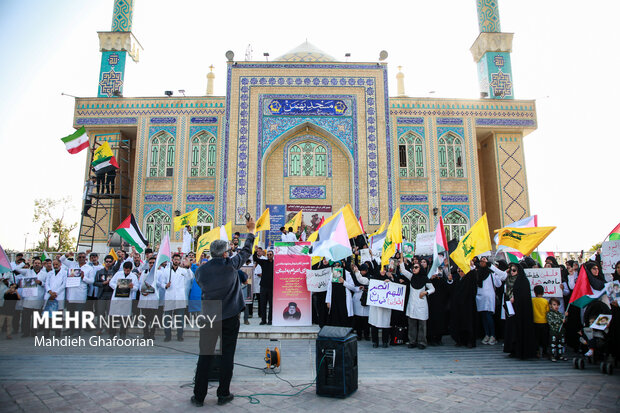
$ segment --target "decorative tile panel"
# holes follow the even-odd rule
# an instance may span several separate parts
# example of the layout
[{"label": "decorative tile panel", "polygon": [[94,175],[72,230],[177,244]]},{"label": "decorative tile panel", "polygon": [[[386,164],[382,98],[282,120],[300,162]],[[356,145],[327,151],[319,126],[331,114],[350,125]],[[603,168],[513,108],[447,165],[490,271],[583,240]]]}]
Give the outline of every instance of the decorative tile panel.
[{"label": "decorative tile panel", "polygon": [[215,194],[187,194],[186,199],[187,203],[204,202],[214,202],[215,200]]},{"label": "decorative tile panel", "polygon": [[428,196],[426,195],[410,194],[401,194],[400,197],[400,201],[403,202],[428,202]]},{"label": "decorative tile panel", "polygon": [[326,186],[294,186],[292,184],[289,188],[289,199],[326,199]]},{"label": "decorative tile panel", "polygon": [[469,197],[466,195],[441,195],[441,202],[447,202],[462,203],[469,202]]},{"label": "decorative tile panel", "polygon": [[144,199],[145,203],[150,202],[171,202],[172,200],[172,195],[168,194],[145,194]]},{"label": "decorative tile panel", "polygon": [[150,123],[153,124],[174,124],[178,121],[176,117],[151,117],[150,119]]}]

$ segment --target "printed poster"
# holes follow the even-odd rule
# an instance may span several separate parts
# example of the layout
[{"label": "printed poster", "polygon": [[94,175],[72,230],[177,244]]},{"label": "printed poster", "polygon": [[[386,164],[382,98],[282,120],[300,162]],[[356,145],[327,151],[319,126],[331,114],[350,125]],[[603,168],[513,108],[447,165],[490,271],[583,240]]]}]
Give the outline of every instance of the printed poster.
[{"label": "printed poster", "polygon": [[311,293],[306,286],[306,271],[311,269],[311,256],[302,252],[308,250],[310,242],[282,243],[277,242],[275,246],[273,292],[273,326],[312,326]]},{"label": "printed poster", "polygon": [[552,297],[561,298],[563,295],[561,277],[561,268],[533,268],[529,269],[523,269],[530,282],[531,290],[531,297],[536,297],[533,290],[536,285],[542,285],[544,289],[544,293],[543,297],[547,298]]}]

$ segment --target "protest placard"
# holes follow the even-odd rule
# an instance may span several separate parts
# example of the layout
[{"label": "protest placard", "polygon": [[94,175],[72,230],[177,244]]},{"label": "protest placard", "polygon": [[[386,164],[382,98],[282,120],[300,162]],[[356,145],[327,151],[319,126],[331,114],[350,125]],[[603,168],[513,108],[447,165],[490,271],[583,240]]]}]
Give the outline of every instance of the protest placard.
[{"label": "protest placard", "polygon": [[311,294],[306,287],[306,270],[311,268],[311,257],[306,253],[311,243],[307,242],[287,243],[275,242],[273,293],[273,326],[308,326],[312,325]]},{"label": "protest placard", "polygon": [[369,249],[365,248],[367,249],[363,249],[359,250],[361,263],[370,262],[372,261],[372,256]]},{"label": "protest placard", "polygon": [[563,297],[561,277],[561,268],[532,268],[524,270],[527,277],[530,282],[531,290],[531,297],[536,297],[533,290],[536,285],[542,285],[544,289],[544,293],[543,297],[547,298],[552,297]]},{"label": "protest placard", "polygon": [[415,248],[415,255],[433,255],[433,245],[435,238],[435,232],[427,232],[425,233],[418,233],[416,237]]},{"label": "protest placard", "polygon": [[414,254],[414,243],[408,242],[403,242],[402,247],[402,252],[404,257],[407,258],[413,258]]},{"label": "protest placard", "polygon": [[22,290],[21,295],[24,297],[36,297],[38,294],[38,290],[36,282],[38,278],[33,276],[27,277],[29,276],[23,276],[19,281],[18,285]]},{"label": "protest placard", "polygon": [[405,301],[406,290],[407,286],[403,284],[400,284],[371,279],[369,283],[367,299],[367,305],[399,310],[403,310]]},{"label": "protest placard", "polygon": [[332,274],[331,268],[325,268],[317,270],[306,270],[306,283],[308,291],[315,292],[320,292],[327,291],[327,287],[329,282],[331,282]]},{"label": "protest placard", "polygon": [[79,287],[81,282],[81,278],[82,272],[80,269],[71,269],[67,277],[66,284],[66,288]]},{"label": "protest placard", "polygon": [[615,269],[615,265],[620,259],[620,240],[613,240],[609,241],[603,242],[601,249],[601,254],[603,274],[607,275],[613,273]]}]

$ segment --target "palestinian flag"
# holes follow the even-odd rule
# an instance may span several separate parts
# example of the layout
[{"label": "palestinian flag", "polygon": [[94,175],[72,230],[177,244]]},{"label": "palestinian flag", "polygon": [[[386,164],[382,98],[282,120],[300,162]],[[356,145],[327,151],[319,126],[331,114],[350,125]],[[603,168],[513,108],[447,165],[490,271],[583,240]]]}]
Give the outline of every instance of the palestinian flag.
[{"label": "palestinian flag", "polygon": [[582,265],[572,294],[568,305],[573,305],[580,308],[584,308],[586,306],[591,302],[595,300],[604,294],[605,290],[600,291],[595,293],[592,289],[589,282],[587,273],[586,272],[585,265]]},{"label": "palestinian flag", "polygon": [[148,242],[142,233],[137,224],[134,216],[131,213],[121,224],[116,231],[122,239],[131,245],[134,246],[139,253],[142,253],[146,247]]},{"label": "palestinian flag", "polygon": [[171,257],[170,238],[168,233],[164,235],[164,236],[160,245],[159,251],[158,251],[155,265],[152,267],[156,269],[162,264],[166,262],[171,261]]},{"label": "palestinian flag", "polygon": [[85,132],[86,131],[83,125],[81,128],[74,132],[74,133],[63,138],[60,139],[65,143],[67,151],[72,154],[76,154],[89,146],[89,139]]},{"label": "palestinian flag", "polygon": [[115,168],[120,168],[107,141],[102,144],[95,151],[93,155],[92,166],[96,173],[111,171]]},{"label": "palestinian flag", "polygon": [[9,272],[11,271],[11,267],[10,262],[6,254],[0,245],[0,274],[2,273]]},{"label": "palestinian flag", "polygon": [[609,236],[609,240],[620,240],[620,223],[610,232]]},{"label": "palestinian flag", "polygon": [[504,251],[506,256],[506,260],[510,263],[519,263],[522,258],[523,258],[523,254],[517,251],[512,251],[510,252]]},{"label": "palestinian flag", "polygon": [[428,274],[429,279],[433,275],[437,273],[437,271],[442,264],[444,259],[449,251],[447,242],[446,238],[444,225],[442,217],[440,215],[439,221],[436,228],[435,235],[435,239],[433,251],[433,260],[431,268]]}]

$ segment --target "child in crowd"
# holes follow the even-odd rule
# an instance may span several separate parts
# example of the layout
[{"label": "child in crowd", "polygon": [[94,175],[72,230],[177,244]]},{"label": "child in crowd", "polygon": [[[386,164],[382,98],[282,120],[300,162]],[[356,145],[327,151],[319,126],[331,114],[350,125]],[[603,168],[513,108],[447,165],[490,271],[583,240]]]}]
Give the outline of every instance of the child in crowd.
[{"label": "child in crowd", "polygon": [[568,360],[564,355],[565,351],[565,332],[564,328],[565,318],[563,314],[559,310],[561,304],[558,298],[553,297],[549,299],[549,304],[550,308],[546,315],[546,319],[549,327],[549,332],[551,352],[551,361],[555,362],[558,360]]},{"label": "child in crowd", "polygon": [[11,329],[13,317],[17,301],[21,299],[21,298],[17,290],[17,284],[13,283],[9,287],[9,288],[4,294],[4,305],[0,309],[0,326],[6,321],[7,328],[6,333],[6,339],[12,339],[11,333]]},{"label": "child in crowd", "polygon": [[549,310],[549,304],[547,299],[543,298],[544,293],[544,289],[542,285],[538,285],[534,287],[534,293],[536,297],[532,299],[534,326],[534,331],[538,350],[537,351],[537,357],[540,358],[547,355],[547,346],[548,328],[546,316]]}]

